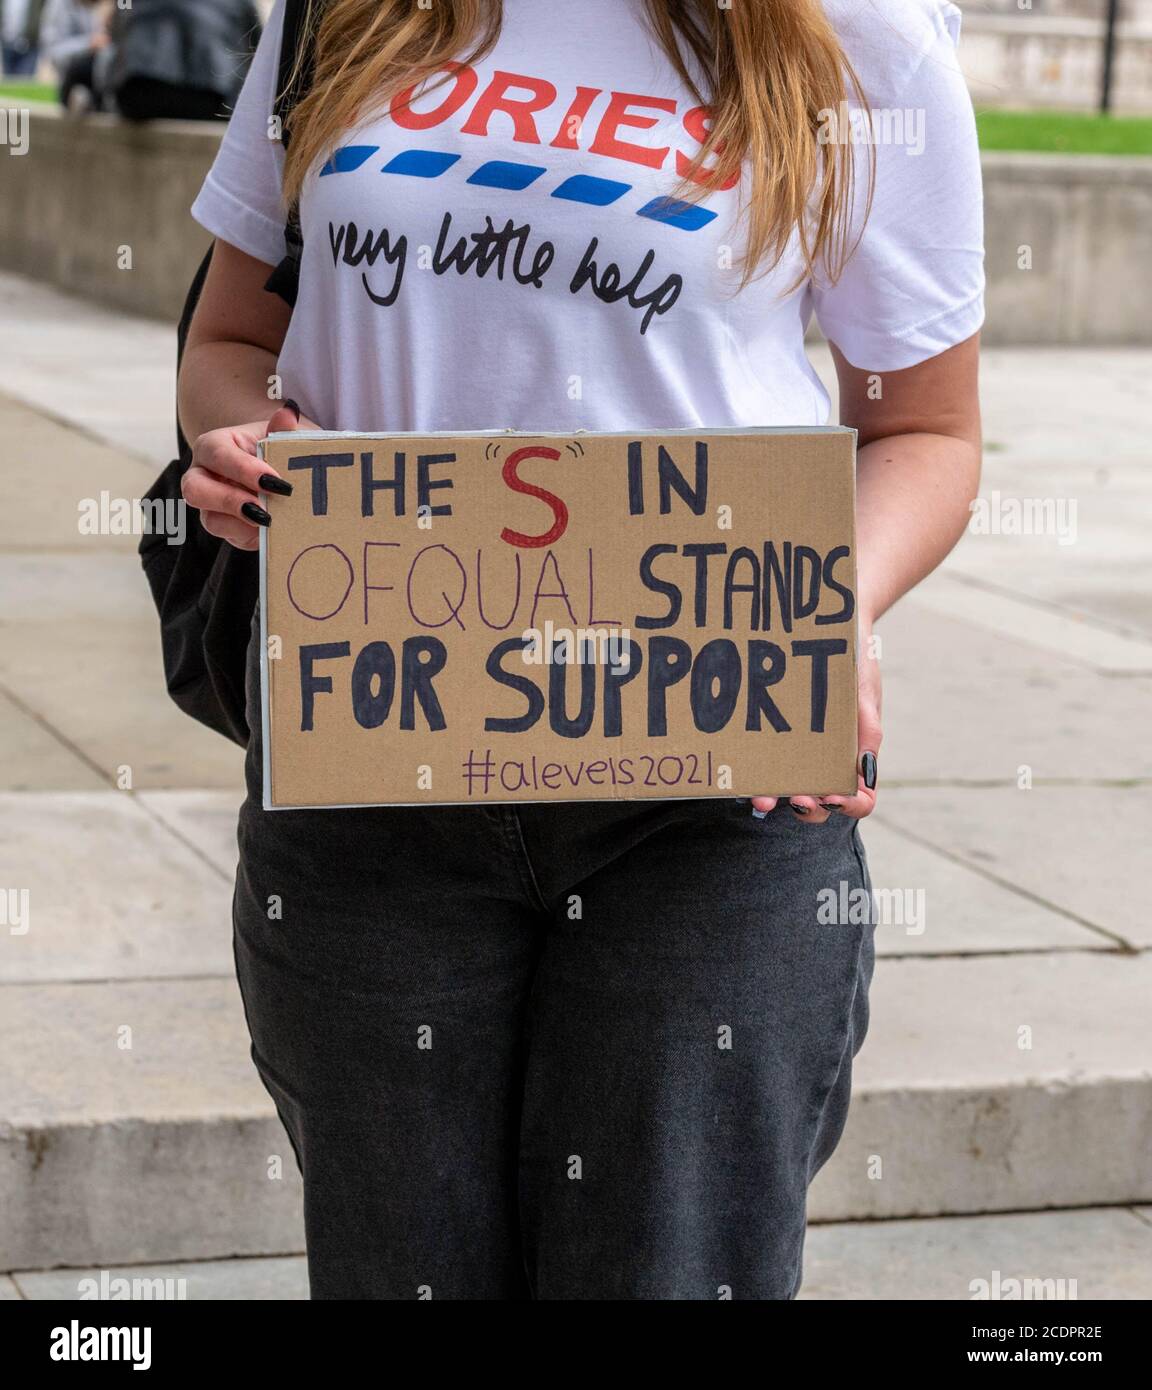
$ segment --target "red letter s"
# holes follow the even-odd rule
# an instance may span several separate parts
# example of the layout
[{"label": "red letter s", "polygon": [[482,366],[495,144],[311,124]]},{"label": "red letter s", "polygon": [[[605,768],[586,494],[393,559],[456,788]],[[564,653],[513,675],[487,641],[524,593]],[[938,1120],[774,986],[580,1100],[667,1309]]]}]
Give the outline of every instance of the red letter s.
[{"label": "red letter s", "polygon": [[555,461],[562,457],[558,450],[540,446],[525,446],[511,454],[505,462],[502,471],[503,478],[508,487],[518,493],[539,498],[548,504],[554,514],[554,524],[545,534],[535,537],[516,532],[506,527],[501,531],[501,539],[512,545],[527,548],[539,548],[551,545],[563,535],[568,523],[568,510],[564,502],[554,494],[533,484],[522,481],[518,476],[517,467],[526,458],[545,458]]}]

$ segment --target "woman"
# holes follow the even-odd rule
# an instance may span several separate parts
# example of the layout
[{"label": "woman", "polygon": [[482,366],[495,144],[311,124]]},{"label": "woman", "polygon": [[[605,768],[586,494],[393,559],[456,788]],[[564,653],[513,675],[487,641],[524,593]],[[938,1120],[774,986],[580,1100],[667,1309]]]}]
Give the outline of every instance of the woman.
[{"label": "woman", "polygon": [[239,94],[261,27],[259,14],[252,0],[134,0],[116,12],[111,32],[115,50],[108,79],[116,111],[131,122],[163,119],[226,120]]},{"label": "woman", "polygon": [[[799,1288],[807,1187],[844,1126],[852,1058],[863,1037],[873,945],[869,926],[816,923],[819,889],[868,882],[856,825],[875,806],[880,696],[871,625],[947,554],[963,529],[978,477],[977,334],[982,318],[981,192],[972,112],[954,57],[955,8],[924,0],[754,0],[723,8],[708,0],[436,0],[330,0],[319,29],[314,86],[294,115],[287,163],[270,132],[281,16],[275,10],[195,216],[220,239],[180,376],[181,420],[196,446],[184,493],[213,534],[250,549],[269,517],[255,493],[289,491],[253,457],[268,430],[597,430],[825,423],[830,404],[802,348],[813,309],[834,348],[843,421],[859,430],[860,778],[852,797],[799,787],[790,799],[263,813],[259,738],[250,747],[235,907],[236,956],[256,1060],[301,1164],[314,1298],[790,1299]],[[559,275],[514,274],[463,254],[445,268],[434,247],[489,244],[494,236],[551,241]],[[299,197],[304,246],[295,310],[262,288],[282,252],[283,198]],[[590,250],[629,293],[590,295],[575,270]],[[888,142],[857,143],[861,88]],[[277,381],[294,402],[268,414]]]},{"label": "woman", "polygon": [[56,71],[59,81],[59,101],[64,110],[80,113],[102,106],[104,82],[108,58],[110,6],[102,0],[47,0],[43,14],[41,40],[43,49]]},{"label": "woman", "polygon": [[9,78],[18,77],[35,78],[40,54],[40,33],[42,18],[43,0],[0,0],[0,74]]}]

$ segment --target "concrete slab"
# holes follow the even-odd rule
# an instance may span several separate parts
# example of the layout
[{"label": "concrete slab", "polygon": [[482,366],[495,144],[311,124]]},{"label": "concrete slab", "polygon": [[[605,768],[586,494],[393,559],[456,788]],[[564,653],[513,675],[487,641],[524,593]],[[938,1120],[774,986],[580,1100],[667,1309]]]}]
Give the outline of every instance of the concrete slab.
[{"label": "concrete slab", "polygon": [[[980,1279],[995,1288],[996,1270],[1003,1280],[1065,1279],[1063,1292],[1083,1300],[1148,1299],[1152,1294],[1152,1230],[1123,1207],[894,1222],[815,1225],[808,1232],[802,1300],[905,1301],[969,1300]],[[170,1296],[195,1301],[297,1301],[308,1299],[306,1260],[296,1256],[93,1269],[19,1273],[0,1281],[0,1299],[75,1300],[94,1291],[123,1292],[113,1280],[136,1281],[136,1297]]]},{"label": "concrete slab", "polygon": [[1002,635],[1037,650],[1057,653],[1099,672],[1122,674],[1152,674],[1152,638],[1126,636],[1071,613],[1055,611],[1019,596],[997,593],[957,581],[948,571],[942,571],[921,585],[906,602]]},{"label": "concrete slab", "polygon": [[1152,1080],[1152,1033],[1147,1029],[1146,1004],[1152,990],[1152,954],[1128,955],[1117,952],[886,962],[874,985],[874,1026],[858,1076],[861,1085],[874,1089],[894,1085],[1048,1085],[1113,1077]]},{"label": "concrete slab", "polygon": [[170,828],[176,834],[192,845],[230,881],[234,877],[237,860],[237,820],[243,796],[240,792],[193,791],[157,791],[142,792],[138,799],[154,817]]},{"label": "concrete slab", "polygon": [[20,352],[7,355],[4,370],[4,390],[49,414],[80,426],[149,462],[157,473],[174,453],[174,390],[176,335],[173,326],[115,312],[9,273],[0,273],[0,337],[20,344]]},{"label": "concrete slab", "polygon": [[20,1301],[23,1296],[12,1279],[6,1276],[0,1276],[0,1301]]},{"label": "concrete slab", "polygon": [[1152,524],[1147,502],[1130,497],[1111,500],[1108,506],[1124,510],[1126,524],[1110,526],[1093,535],[1090,547],[1082,534],[1074,564],[1046,554],[1039,546],[1021,541],[1000,543],[996,556],[981,556],[976,561],[974,548],[966,545],[944,567],[943,574],[1034,606],[1065,613],[1076,624],[1093,623],[1137,641],[1152,642],[1152,583],[1143,573],[1139,551]]},{"label": "concrete slab", "polygon": [[804,1285],[799,1296],[801,1300],[920,1301],[969,1300],[999,1287],[1003,1295],[1006,1279],[1065,1281],[1047,1285],[1026,1285],[1035,1296],[1087,1300],[1146,1300],[1152,1297],[1152,1229],[1123,1207],[992,1216],[817,1226],[810,1228],[806,1244]]},{"label": "concrete slab", "polygon": [[[299,1182],[289,1144],[249,1060],[248,1041],[236,984],[227,980],[161,981],[139,983],[5,986],[0,1021],[0,1091],[5,1104],[0,1129],[0,1268],[82,1267],[302,1251]],[[45,1046],[44,1020],[51,1020],[51,1046]]]},{"label": "concrete slab", "polygon": [[1152,837],[1152,786],[1072,787],[1039,786],[1029,791],[1002,788],[949,790],[934,788],[888,788],[882,802],[882,817],[891,826],[957,857],[960,861],[1001,882],[1010,884],[1072,917],[1113,934],[1134,947],[1152,946],[1152,918],[1140,898],[1139,866],[1145,862]]},{"label": "concrete slab", "polygon": [[880,962],[872,989],[872,1030],[856,1063],[854,1104],[840,1148],[812,1186],[810,1213],[816,1221],[1146,1202],[1152,1194],[1152,1036],[1145,1021],[1152,982],[1152,956],[1096,953]]},{"label": "concrete slab", "polygon": [[[4,986],[5,1011],[0,1026],[6,1044],[0,1061],[6,1121],[24,1127],[97,1125],[130,1116],[140,1122],[183,1121],[218,1112],[242,1119],[263,1119],[272,1109],[249,1058],[249,1043],[238,987],[232,978]],[[32,1018],[52,1016],[58,1029],[51,1050],[43,1049],[27,1025]]]},{"label": "concrete slab", "polygon": [[[1028,465],[1005,466],[995,462],[985,470],[980,491],[983,506],[975,508],[967,533],[948,560],[949,571],[970,569],[1015,591],[1015,574],[1051,581],[1060,576],[1075,583],[1090,577],[1098,564],[1121,566],[1126,556],[1137,557],[1141,534],[1152,516],[1152,490],[1129,464],[1113,471],[1088,463],[1053,468],[1041,480]],[[1038,527],[1038,534],[1012,534],[1013,510],[1028,505],[1029,524]]]},{"label": "concrete slab", "polygon": [[0,933],[0,983],[159,978],[232,974],[230,877],[208,864],[124,792],[0,794],[0,884],[28,892],[28,916],[22,934]]},{"label": "concrete slab", "polygon": [[1014,348],[999,347],[984,349],[980,388],[985,437],[995,448],[991,456],[1031,462],[1042,472],[1061,460],[1086,458],[1109,465],[1126,459],[1146,463],[1148,443],[1141,405],[1152,368],[1152,351],[1139,348],[1055,348],[1031,346]]},{"label": "concrete slab", "polygon": [[[1146,529],[1152,517],[1152,476],[1149,472],[1146,424],[1135,404],[1143,398],[1152,356],[1146,350],[999,349],[986,350],[981,386],[986,445],[982,494],[1072,500],[1077,506],[1076,543],[1061,547],[1053,537],[966,536],[944,567],[946,575],[967,575],[999,588],[1015,598],[1053,605],[1075,614],[1152,637],[1152,576],[1146,563]],[[1085,633],[1049,625],[1044,641],[1081,646]],[[1004,608],[994,618],[1011,629],[1028,618]]]},{"label": "concrete slab", "polygon": [[123,767],[130,768],[133,789],[154,786],[241,786],[242,754],[238,748],[188,719],[169,701],[164,690],[158,621],[141,571],[134,557],[106,554],[0,555],[0,682],[86,754],[115,784]]},{"label": "concrete slab", "polygon": [[[1113,942],[1029,899],[988,880],[926,846],[909,840],[885,823],[879,810],[862,828],[879,914],[876,936],[877,952],[883,956],[978,954],[991,953],[1113,949]],[[885,902],[899,902],[902,912],[885,914]]]},{"label": "concrete slab", "polygon": [[[98,526],[115,515],[111,505],[114,499],[139,499],[154,480],[155,472],[138,457],[94,440],[6,396],[0,396],[0,451],[4,464],[0,487],[0,550],[48,549],[84,552],[111,551],[135,553],[138,536],[82,533],[80,524],[84,517],[95,515]],[[110,503],[101,511],[101,494],[106,493]]]},{"label": "concrete slab", "polygon": [[52,790],[93,790],[107,786],[106,779],[60,738],[0,690],[0,791],[19,791],[31,789]]},{"label": "concrete slab", "polygon": [[122,1296],[127,1287],[135,1298],[185,1299],[189,1301],[307,1301],[309,1292],[306,1260],[301,1256],[288,1256],[95,1269],[75,1269],[17,1273],[12,1277],[18,1289],[17,1295],[29,1300],[77,1301],[83,1297]]},{"label": "concrete slab", "polygon": [[932,612],[912,597],[899,604],[881,623],[885,739],[881,757],[882,805],[893,782],[992,783],[1015,787],[1020,766],[1030,767],[1034,781],[1082,782],[1152,778],[1152,740],[1133,738],[1132,730],[1152,723],[1152,677],[1105,677],[1056,653],[1046,653],[963,621]]},{"label": "concrete slab", "polygon": [[[1152,596],[1147,585],[1134,578],[1132,563],[1102,562],[1093,563],[1090,573],[1079,572],[1074,576],[1066,572],[1035,569],[1025,572],[1023,567],[1013,563],[1002,566],[997,581],[1000,585],[1011,585],[1019,595],[1033,597],[1038,603],[1053,604],[1069,613],[1077,620],[1097,621],[1103,625],[1117,625],[1126,630],[1127,635],[1152,640]],[[1151,521],[1142,533],[1147,536]]]},{"label": "concrete slab", "polygon": [[[1136,462],[1111,463],[1090,456],[1088,445],[1082,462],[1054,462],[1040,472],[1034,462],[1011,460],[991,452],[986,459],[980,490],[983,507],[976,507],[967,532],[947,562],[950,569],[971,569],[993,580],[1009,576],[1005,587],[1014,590],[1016,575],[1050,581],[1061,575],[1075,582],[1090,578],[1097,564],[1121,567],[1126,559],[1140,556],[1140,536],[1152,513],[1152,484]],[[1038,525],[1038,534],[1013,534],[1013,507],[1029,506],[1020,514]]]}]

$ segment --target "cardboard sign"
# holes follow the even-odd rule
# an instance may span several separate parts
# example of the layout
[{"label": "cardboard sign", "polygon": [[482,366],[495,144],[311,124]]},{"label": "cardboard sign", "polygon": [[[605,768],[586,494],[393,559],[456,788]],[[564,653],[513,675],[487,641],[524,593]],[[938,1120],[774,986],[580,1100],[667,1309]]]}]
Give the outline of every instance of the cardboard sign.
[{"label": "cardboard sign", "polygon": [[274,521],[261,535],[265,806],[290,807],[851,793],[857,788],[853,430],[811,429],[553,436],[506,433],[417,435],[281,434],[262,443],[263,458],[296,487],[293,497],[261,496]]}]

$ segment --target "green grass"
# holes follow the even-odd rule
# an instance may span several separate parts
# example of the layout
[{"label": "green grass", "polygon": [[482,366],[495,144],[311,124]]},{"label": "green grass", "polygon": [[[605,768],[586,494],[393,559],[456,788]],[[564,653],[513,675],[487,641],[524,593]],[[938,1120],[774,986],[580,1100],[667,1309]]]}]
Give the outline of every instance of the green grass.
[{"label": "green grass", "polygon": [[978,113],[977,121],[981,146],[986,150],[1023,151],[1080,154],[1152,155],[1152,117],[1123,117],[1063,112],[997,111]]},{"label": "green grass", "polygon": [[57,97],[57,88],[54,84],[31,81],[0,81],[0,99],[31,103],[36,102],[55,102]]}]

